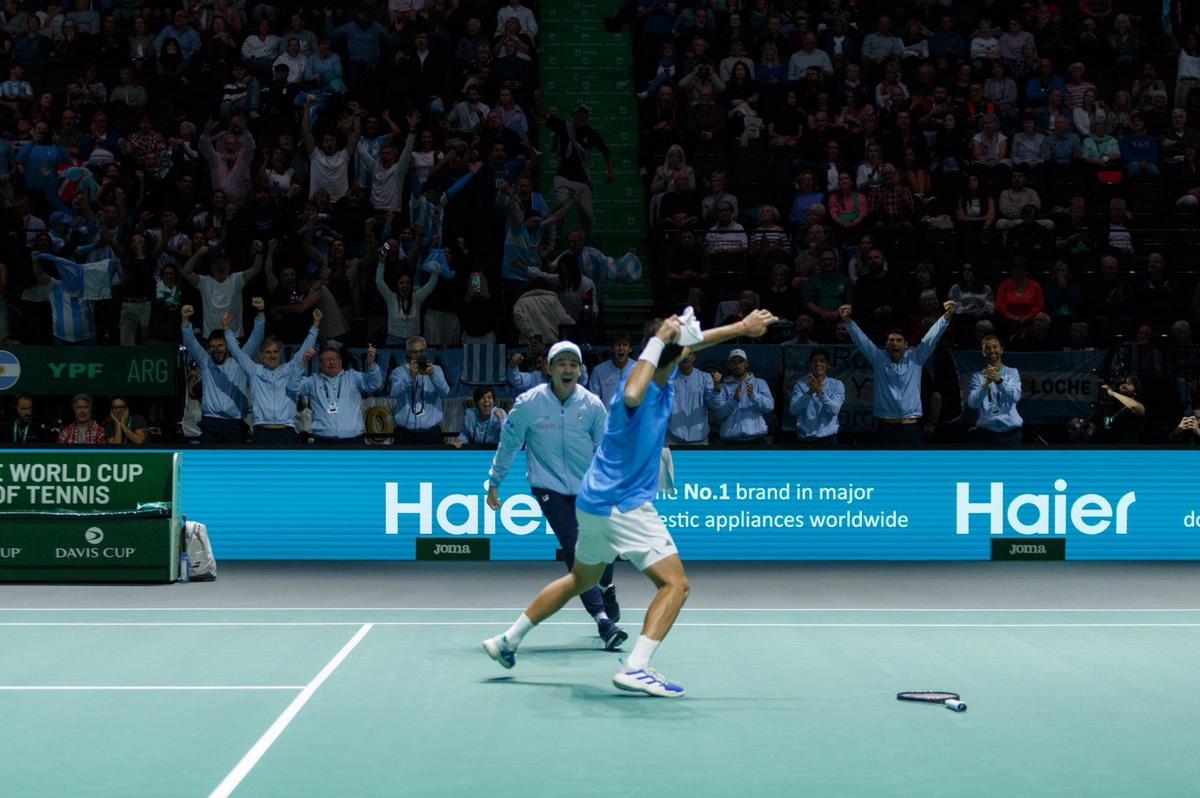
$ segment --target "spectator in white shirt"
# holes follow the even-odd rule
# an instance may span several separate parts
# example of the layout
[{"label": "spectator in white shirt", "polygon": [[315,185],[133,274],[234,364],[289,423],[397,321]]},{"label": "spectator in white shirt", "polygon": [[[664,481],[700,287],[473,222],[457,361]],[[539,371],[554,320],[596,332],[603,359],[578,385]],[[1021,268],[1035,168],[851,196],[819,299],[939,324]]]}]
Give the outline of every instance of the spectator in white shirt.
[{"label": "spectator in white shirt", "polygon": [[503,30],[508,17],[516,17],[521,24],[521,31],[536,40],[539,29],[537,21],[531,9],[524,6],[521,0],[509,0],[508,4],[497,11],[497,29]]},{"label": "spectator in white shirt", "polygon": [[347,133],[347,143],[345,148],[339,150],[337,136],[332,132],[327,132],[323,135],[320,150],[316,145],[311,129],[311,110],[318,100],[310,96],[306,99],[302,119],[302,131],[305,149],[310,159],[310,178],[309,197],[322,188],[328,192],[331,202],[338,202],[349,191],[349,168],[352,153],[356,151],[361,128],[360,117],[356,114],[350,115],[339,123],[338,127]]}]

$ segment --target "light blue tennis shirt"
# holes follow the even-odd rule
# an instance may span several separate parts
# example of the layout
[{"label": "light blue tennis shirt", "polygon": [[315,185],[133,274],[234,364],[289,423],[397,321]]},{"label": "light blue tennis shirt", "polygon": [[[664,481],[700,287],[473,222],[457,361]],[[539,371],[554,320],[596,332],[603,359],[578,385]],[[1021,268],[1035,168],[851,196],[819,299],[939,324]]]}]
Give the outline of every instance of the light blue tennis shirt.
[{"label": "light blue tennis shirt", "polygon": [[652,502],[658,490],[661,458],[667,429],[673,406],[675,373],[671,374],[665,388],[661,388],[651,380],[643,402],[632,410],[625,405],[623,396],[624,380],[615,393],[610,406],[604,435],[591,465],[584,476],[576,502],[576,508],[593,515],[609,516],[614,509],[626,512]]},{"label": "light blue tennis shirt", "polygon": [[851,336],[860,351],[873,368],[874,395],[874,415],[880,419],[905,419],[920,418],[923,414],[921,395],[921,379],[923,366],[933,353],[938,340],[948,327],[949,322],[943,314],[925,335],[919,345],[906,351],[898,363],[894,363],[887,351],[875,345],[854,321],[848,327]]},{"label": "light blue tennis shirt", "polygon": [[363,435],[365,431],[362,408],[362,397],[374,393],[382,388],[384,379],[378,363],[373,363],[366,371],[344,370],[335,377],[330,377],[321,372],[305,377],[297,375],[296,384],[290,389],[295,395],[309,396],[312,413],[312,432],[315,436],[351,439]]},{"label": "light blue tennis shirt", "polygon": [[1023,427],[1023,420],[1016,409],[1022,395],[1022,391],[1018,369],[1002,366],[1000,384],[986,382],[982,371],[972,375],[967,402],[969,407],[978,411],[976,426],[993,432],[1002,433],[1009,432]]},{"label": "light blue tennis shirt", "polygon": [[224,331],[229,351],[249,377],[249,383],[254,425],[280,425],[295,427],[296,405],[294,394],[289,395],[288,388],[293,385],[302,367],[304,353],[315,345],[319,329],[313,326],[291,361],[283,362],[273,370],[255,362],[241,349],[232,331]]},{"label": "light blue tennis shirt", "polygon": [[545,383],[521,394],[515,402],[501,430],[499,445],[489,472],[488,481],[491,486],[499,487],[511,466],[517,451],[524,445],[527,452],[528,479],[531,487],[543,488],[565,495],[576,495],[581,481],[604,434],[606,410],[596,396],[577,383],[567,401],[562,401],[554,394],[552,384]]},{"label": "light blue tennis shirt", "polygon": [[[236,359],[230,356],[220,365],[216,364],[209,352],[197,340],[193,326],[189,322],[182,325],[181,334],[182,340],[189,354],[197,363],[200,371],[202,390],[202,417],[232,420],[241,420],[249,409],[247,377]],[[265,315],[257,313],[252,331],[243,351],[251,358],[256,357],[265,333]]]}]

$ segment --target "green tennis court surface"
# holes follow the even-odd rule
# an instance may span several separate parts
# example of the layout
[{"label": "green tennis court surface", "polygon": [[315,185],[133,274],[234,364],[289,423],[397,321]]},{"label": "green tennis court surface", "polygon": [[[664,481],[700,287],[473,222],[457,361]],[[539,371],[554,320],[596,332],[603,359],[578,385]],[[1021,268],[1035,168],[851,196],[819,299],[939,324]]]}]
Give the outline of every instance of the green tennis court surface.
[{"label": "green tennis court surface", "polygon": [[[459,796],[798,796],[1112,796],[1193,794],[1200,777],[1193,741],[1200,736],[1200,691],[1194,671],[1200,658],[1200,610],[799,610],[775,608],[686,610],[654,662],[662,672],[687,687],[687,698],[673,701],[620,694],[609,684],[618,657],[599,650],[584,612],[567,610],[528,636],[514,671],[503,671],[480,651],[479,641],[510,623],[515,610],[329,609],[30,609],[0,609],[1,796]],[[956,690],[970,706],[966,714],[894,700],[898,690]],[[628,610],[622,622],[634,632],[640,611]]]}]

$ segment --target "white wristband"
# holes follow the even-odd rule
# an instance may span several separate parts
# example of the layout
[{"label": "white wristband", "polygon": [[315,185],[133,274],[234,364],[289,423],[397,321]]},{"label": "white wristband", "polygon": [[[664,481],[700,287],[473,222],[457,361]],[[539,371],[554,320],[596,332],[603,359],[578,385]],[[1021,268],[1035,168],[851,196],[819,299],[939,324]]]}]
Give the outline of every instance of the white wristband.
[{"label": "white wristband", "polygon": [[639,361],[645,361],[651,364],[654,368],[658,368],[660,359],[665,347],[665,343],[656,336],[650,339],[639,357]]}]

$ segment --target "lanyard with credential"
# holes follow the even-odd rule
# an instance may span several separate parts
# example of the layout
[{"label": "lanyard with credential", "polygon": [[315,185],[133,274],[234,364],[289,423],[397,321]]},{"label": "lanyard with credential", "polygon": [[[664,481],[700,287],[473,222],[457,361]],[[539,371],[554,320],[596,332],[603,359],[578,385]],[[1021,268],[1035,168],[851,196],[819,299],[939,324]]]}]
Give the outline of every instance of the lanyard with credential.
[{"label": "lanyard with credential", "polygon": [[423,414],[424,405],[423,398],[423,389],[419,382],[421,375],[419,374],[414,376],[413,380],[411,404],[413,416]]},{"label": "lanyard with credential", "polygon": [[19,421],[14,421],[13,428],[13,443],[23,443],[27,442],[29,431],[32,425],[31,423],[25,426],[20,438],[18,438]]},{"label": "lanyard with credential", "polygon": [[[343,372],[338,375],[336,386],[335,396],[336,400],[340,402],[340,396],[343,378],[345,372]],[[322,382],[322,386],[326,399],[326,404],[330,406],[331,402],[329,391],[328,379]]]}]

